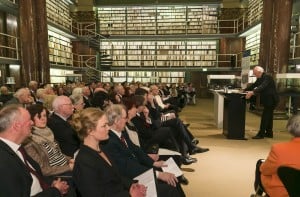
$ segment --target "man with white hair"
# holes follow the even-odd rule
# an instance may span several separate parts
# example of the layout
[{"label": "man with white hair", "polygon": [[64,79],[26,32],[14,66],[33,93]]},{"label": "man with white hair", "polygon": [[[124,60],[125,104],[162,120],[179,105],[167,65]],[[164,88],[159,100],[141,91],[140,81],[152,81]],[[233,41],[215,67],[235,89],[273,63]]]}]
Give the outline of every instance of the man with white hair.
[{"label": "man with white hair", "polygon": [[75,152],[79,149],[80,141],[78,137],[76,132],[69,123],[68,120],[72,115],[73,113],[74,107],[69,97],[65,96],[57,96],[54,100],[52,104],[53,109],[54,113],[50,116],[48,121],[47,126],[53,131],[55,139],[59,142],[59,145],[63,153],[68,156],[73,157]]},{"label": "man with white hair", "polygon": [[6,101],[6,105],[13,104],[20,104],[24,106],[27,106],[25,105],[33,103],[33,98],[31,97],[30,90],[27,88],[21,88],[17,90],[13,96],[15,96],[12,99],[7,102]]},{"label": "man with white hair", "polygon": [[260,100],[262,104],[264,107],[263,112],[261,118],[260,128],[256,136],[252,137],[254,139],[263,139],[264,137],[273,138],[273,112],[275,108],[279,101],[279,98],[277,94],[275,82],[272,76],[268,75],[265,73],[263,68],[259,66],[257,66],[253,68],[253,73],[257,79],[252,85],[245,89],[247,93],[246,95],[246,99],[249,99],[254,95],[260,94]]},{"label": "man with white hair", "polygon": [[36,101],[36,92],[38,88],[38,82],[36,81],[30,81],[28,85],[28,87],[30,91],[31,96],[34,100],[35,103]]}]

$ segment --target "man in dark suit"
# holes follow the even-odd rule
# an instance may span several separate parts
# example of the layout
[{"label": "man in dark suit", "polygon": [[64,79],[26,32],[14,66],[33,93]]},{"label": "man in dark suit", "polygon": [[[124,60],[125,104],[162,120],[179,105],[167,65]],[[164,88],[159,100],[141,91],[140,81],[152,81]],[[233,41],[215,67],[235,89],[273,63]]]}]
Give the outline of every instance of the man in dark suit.
[{"label": "man in dark suit", "polygon": [[80,141],[76,132],[69,123],[68,120],[72,115],[73,113],[74,107],[69,97],[65,96],[59,96],[54,99],[52,106],[53,106],[54,113],[50,116],[48,121],[47,126],[53,131],[55,139],[59,142],[59,145],[63,153],[68,156],[73,157],[75,152],[79,149]]},{"label": "man in dark suit", "polygon": [[25,153],[21,151],[20,144],[30,135],[32,123],[29,112],[18,105],[11,105],[3,108],[0,112],[0,175],[0,196],[19,197],[39,196],[44,197],[59,197],[67,193],[69,187],[65,181],[57,180],[53,182],[51,186],[47,184],[42,175],[38,164]]},{"label": "man in dark suit", "polygon": [[259,66],[255,66],[253,70],[253,73],[257,79],[252,85],[245,89],[247,93],[246,95],[246,99],[250,99],[253,95],[260,94],[260,100],[262,104],[264,107],[261,119],[260,128],[256,136],[252,137],[254,139],[263,139],[264,137],[273,138],[273,112],[275,108],[279,101],[279,98],[276,90],[276,86],[273,77],[265,73],[263,68]]},{"label": "man in dark suit", "polygon": [[[144,172],[152,168],[158,169],[164,166],[164,161],[155,161],[150,158],[141,148],[133,144],[126,132],[121,132],[124,130],[127,119],[127,115],[124,106],[120,105],[112,105],[108,107],[107,106],[106,111],[108,119],[108,123],[111,129],[109,133],[109,139],[107,143],[102,147],[114,162],[123,176],[127,177],[132,179]],[[167,172],[156,171],[156,176],[158,180],[158,192],[163,196],[184,196],[184,193],[181,188],[175,175]]]},{"label": "man in dark suit", "polygon": [[87,108],[92,106],[91,103],[91,97],[90,99],[91,92],[88,86],[86,86],[82,88],[82,92],[83,98],[84,104],[85,102],[84,108]]}]

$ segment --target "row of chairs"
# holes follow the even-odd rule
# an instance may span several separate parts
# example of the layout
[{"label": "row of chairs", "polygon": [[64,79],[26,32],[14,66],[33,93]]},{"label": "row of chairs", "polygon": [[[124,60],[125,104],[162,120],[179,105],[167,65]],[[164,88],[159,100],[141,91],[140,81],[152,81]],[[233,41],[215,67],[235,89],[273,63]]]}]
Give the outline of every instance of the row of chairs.
[{"label": "row of chairs", "polygon": [[[279,177],[286,189],[289,195],[289,197],[300,197],[300,169],[284,166],[280,166],[277,171],[277,173]],[[256,194],[252,194],[251,197],[261,197],[262,195],[263,187],[258,185],[255,189],[256,189]],[[264,196],[268,196],[267,194]]]}]

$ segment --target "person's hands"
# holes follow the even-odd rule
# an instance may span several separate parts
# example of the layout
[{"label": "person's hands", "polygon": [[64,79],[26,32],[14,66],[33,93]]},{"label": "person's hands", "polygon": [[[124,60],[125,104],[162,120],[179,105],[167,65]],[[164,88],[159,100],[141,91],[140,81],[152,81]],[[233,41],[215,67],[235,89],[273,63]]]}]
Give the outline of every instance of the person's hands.
[{"label": "person's hands", "polygon": [[147,107],[144,107],[143,112],[145,117],[148,118],[149,116],[149,111]]},{"label": "person's hands", "polygon": [[164,165],[165,161],[157,161],[153,163],[153,166],[158,167],[156,168],[167,167],[167,166],[165,163]]},{"label": "person's hands", "polygon": [[70,159],[68,163],[69,166],[71,170],[73,170],[75,162],[75,160],[74,159]]},{"label": "person's hands", "polygon": [[170,103],[166,103],[168,104],[165,104],[165,109],[166,109],[170,107]]},{"label": "person's hands", "polygon": [[145,197],[146,195],[147,188],[143,185],[141,184],[136,183],[132,184],[129,190],[130,196],[133,197]]},{"label": "person's hands", "polygon": [[254,94],[254,92],[252,91],[248,91],[245,97],[246,99],[250,99]]},{"label": "person's hands", "polygon": [[61,178],[57,178],[59,179],[53,181],[51,186],[57,188],[60,192],[62,195],[67,194],[68,190],[69,190],[69,186],[67,182],[66,181],[62,181]]},{"label": "person's hands", "polygon": [[171,173],[165,172],[159,172],[159,174],[157,178],[165,182],[174,187],[176,187],[176,184],[178,181],[175,175]]},{"label": "person's hands", "polygon": [[149,157],[154,161],[158,161],[159,157],[159,155],[157,154],[148,154]]}]

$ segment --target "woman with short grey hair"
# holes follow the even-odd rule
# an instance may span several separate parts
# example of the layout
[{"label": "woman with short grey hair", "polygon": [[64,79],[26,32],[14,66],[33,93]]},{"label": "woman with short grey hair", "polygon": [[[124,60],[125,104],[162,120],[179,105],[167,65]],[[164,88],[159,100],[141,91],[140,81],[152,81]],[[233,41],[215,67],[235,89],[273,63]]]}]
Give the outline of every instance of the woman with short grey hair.
[{"label": "woman with short grey hair", "polygon": [[291,117],[288,121],[287,126],[286,126],[288,131],[295,137],[300,137],[300,115],[295,115]]}]

